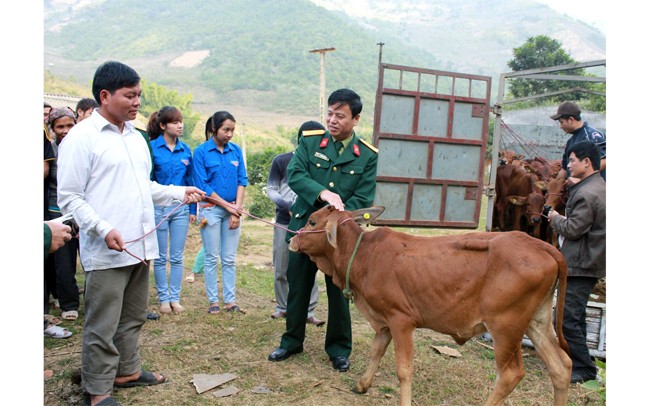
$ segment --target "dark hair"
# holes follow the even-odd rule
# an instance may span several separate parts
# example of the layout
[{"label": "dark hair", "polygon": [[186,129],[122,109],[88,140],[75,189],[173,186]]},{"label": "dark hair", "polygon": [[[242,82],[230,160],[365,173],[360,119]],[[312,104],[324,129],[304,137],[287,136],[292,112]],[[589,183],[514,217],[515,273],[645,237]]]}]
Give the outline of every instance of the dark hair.
[{"label": "dark hair", "polygon": [[236,122],[234,116],[230,113],[226,111],[219,111],[214,113],[211,119],[211,123],[212,123],[211,127],[213,135],[215,135],[220,127],[222,126],[224,121],[229,120]]},{"label": "dark hair", "polygon": [[176,107],[170,106],[164,106],[159,110],[152,113],[149,119],[147,126],[147,132],[151,141],[159,137],[162,133],[161,125],[166,124],[177,121],[182,121],[182,113]]},{"label": "dark hair", "polygon": [[210,138],[212,134],[212,116],[211,116],[206,120],[205,129],[205,139],[207,142]]},{"label": "dark hair", "polygon": [[99,105],[101,104],[100,94],[102,90],[106,90],[112,95],[117,90],[124,87],[133,87],[140,83],[140,77],[134,69],[122,63],[114,61],[107,61],[98,67],[93,78],[92,89],[93,96]]},{"label": "dark hair", "polygon": [[564,114],[560,116],[560,119],[567,120],[570,118],[574,118],[574,120],[578,121],[582,121],[581,115],[580,114],[574,115],[568,114]]},{"label": "dark hair", "polygon": [[568,149],[567,153],[569,156],[572,152],[580,160],[584,160],[585,158],[589,158],[592,164],[593,170],[600,170],[600,152],[598,146],[592,142],[586,141],[582,141],[574,144]]},{"label": "dark hair", "polygon": [[328,101],[328,106],[331,106],[335,104],[348,105],[352,113],[352,117],[356,117],[357,115],[361,113],[363,106],[359,95],[355,92],[353,90],[344,88],[345,89],[339,89],[335,91],[329,96]]},{"label": "dark hair", "polygon": [[52,105],[46,102],[44,102],[44,108],[48,108],[46,107],[52,108]]},{"label": "dark hair", "polygon": [[78,112],[80,110],[84,112],[92,108],[95,108],[100,107],[98,103],[94,99],[88,98],[83,98],[77,103],[76,107],[75,112]]},{"label": "dark hair", "polygon": [[297,142],[298,144],[302,136],[304,131],[315,130],[325,130],[325,127],[320,123],[316,121],[305,121],[300,127],[298,131]]}]

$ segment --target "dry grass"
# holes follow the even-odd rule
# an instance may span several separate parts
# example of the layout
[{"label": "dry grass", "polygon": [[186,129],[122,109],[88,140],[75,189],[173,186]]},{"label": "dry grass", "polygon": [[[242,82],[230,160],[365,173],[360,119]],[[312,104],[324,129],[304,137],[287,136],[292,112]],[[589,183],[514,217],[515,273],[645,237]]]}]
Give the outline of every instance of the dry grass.
[{"label": "dry grass", "polygon": [[[350,391],[365,369],[373,331],[355,307],[351,305],[354,340],[349,373],[339,373],[333,370],[323,349],[325,329],[308,325],[305,352],[280,363],[269,362],[266,357],[278,344],[285,322],[269,318],[274,309],[273,290],[273,272],[271,264],[272,227],[261,222],[246,220],[244,224],[238,259],[237,301],[248,314],[207,314],[208,305],[202,276],[193,284],[183,283],[182,302],[187,310],[181,315],[164,315],[159,321],[147,321],[141,334],[141,351],[145,368],[160,372],[168,376],[168,383],[152,387],[116,390],[114,396],[125,405],[382,405],[399,404],[399,385],[394,368],[394,355],[392,343],[383,359],[372,388],[362,396]],[[413,397],[415,405],[480,405],[486,400],[493,386],[496,372],[492,351],[477,339],[458,347],[449,337],[427,330],[419,330],[416,335],[416,347]],[[54,376],[45,382],[45,405],[81,405],[82,391],[70,378],[80,367],[81,333],[83,326],[83,307],[78,322],[63,322],[76,334],[67,340],[45,339],[45,368],[54,370]],[[526,376],[507,400],[506,405],[546,405],[552,403],[552,386],[544,366],[532,350],[524,348]],[[216,399],[212,390],[199,395],[190,382],[194,374],[216,374],[234,373],[239,377],[223,386],[236,386],[241,392],[229,397]],[[186,248],[186,276],[201,245],[197,227],[191,227]],[[596,395],[577,385],[571,385],[570,405],[598,404]],[[327,303],[322,274],[318,274],[322,296],[316,313],[325,320]],[[432,345],[447,346],[458,350],[462,357],[452,358],[438,354],[432,349]],[[157,311],[157,302],[151,274],[149,310]],[[270,388],[271,394],[256,394],[251,390],[259,386]],[[81,284],[84,276],[78,275]]]}]

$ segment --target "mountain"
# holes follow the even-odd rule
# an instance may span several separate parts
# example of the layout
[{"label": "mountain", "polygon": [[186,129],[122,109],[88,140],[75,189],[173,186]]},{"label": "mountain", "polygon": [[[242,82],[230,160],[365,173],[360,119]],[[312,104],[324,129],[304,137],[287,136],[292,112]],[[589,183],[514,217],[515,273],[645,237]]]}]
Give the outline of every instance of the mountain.
[{"label": "mountain", "polygon": [[512,57],[512,49],[523,44],[528,37],[543,34],[560,40],[569,53],[577,60],[603,59],[605,51],[605,37],[598,30],[531,0],[494,0],[490,2],[474,0],[368,0],[349,2],[338,0],[231,0],[227,2],[161,0],[154,2],[143,0],[46,0],[44,10],[44,70],[89,86],[95,69],[102,62],[109,59],[119,60],[133,66],[145,80],[158,83],[183,94],[191,93],[197,110],[212,113],[217,106],[245,106],[251,113],[262,112],[317,117],[318,111],[320,57],[309,50],[333,47],[337,49],[324,55],[327,93],[339,87],[349,87],[357,91],[365,102],[364,117],[371,120],[377,83],[379,43],[383,41],[382,62],[492,76],[495,86],[500,74],[509,70],[506,64]]},{"label": "mountain", "polygon": [[[566,50],[578,61],[605,59],[605,36],[596,28],[558,13],[547,6],[532,0],[501,1],[463,0],[459,1],[441,0],[356,0],[353,7],[348,0],[312,0],[328,10],[344,13],[372,31],[385,33],[431,54],[444,64],[434,68],[490,76],[496,79],[501,73],[510,71],[506,64],[512,57],[512,50],[524,43],[527,38],[537,35],[546,35],[561,42]],[[386,49],[391,45],[387,40]]]}]

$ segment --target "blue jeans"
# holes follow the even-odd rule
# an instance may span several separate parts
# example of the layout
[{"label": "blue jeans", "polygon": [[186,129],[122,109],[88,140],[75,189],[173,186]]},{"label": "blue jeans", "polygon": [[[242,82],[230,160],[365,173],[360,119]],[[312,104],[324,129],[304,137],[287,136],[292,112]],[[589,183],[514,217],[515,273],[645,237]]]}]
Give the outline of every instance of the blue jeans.
[{"label": "blue jeans", "polygon": [[[189,226],[189,206],[183,205],[160,225],[160,227],[156,230],[158,239],[159,253],[159,258],[154,260],[154,274],[159,303],[174,302],[179,302],[180,298],[183,268],[183,255],[187,233]],[[171,206],[154,206],[156,224],[160,223],[177,205]],[[168,255],[168,245],[169,247],[169,261],[170,265],[169,280],[167,278],[166,266]]]},{"label": "blue jeans", "polygon": [[236,299],[235,294],[235,261],[241,230],[241,226],[234,229],[229,229],[229,221],[231,214],[221,207],[213,206],[201,210],[200,216],[207,219],[208,223],[201,229],[201,235],[205,252],[204,265],[204,279],[207,296],[210,303],[219,303],[218,292],[217,270],[219,257],[221,257],[223,299],[225,304],[234,303]]}]

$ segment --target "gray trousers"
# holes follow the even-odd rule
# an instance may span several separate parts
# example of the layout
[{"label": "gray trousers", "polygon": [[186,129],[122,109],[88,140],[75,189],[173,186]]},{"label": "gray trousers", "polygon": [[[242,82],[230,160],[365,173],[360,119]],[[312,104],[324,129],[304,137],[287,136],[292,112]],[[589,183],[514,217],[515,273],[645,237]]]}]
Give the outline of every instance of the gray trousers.
[{"label": "gray trousers", "polygon": [[82,384],[86,392],[92,395],[106,395],[112,392],[115,377],[133,375],[141,370],[141,362],[138,343],[141,330],[146,320],[148,299],[149,266],[140,263],[124,267],[86,272],[84,301],[85,313],[85,322],[82,343]]},{"label": "gray trousers", "polygon": [[[285,240],[286,234],[286,230],[275,226],[273,241],[273,262],[275,273],[274,287],[276,302],[276,311],[287,312],[287,300],[289,288],[287,280],[287,272],[289,257],[289,249],[288,244]],[[315,279],[311,294],[307,317],[312,317],[317,306],[319,293],[318,288],[317,279]],[[288,225],[279,224],[284,227]]]}]

